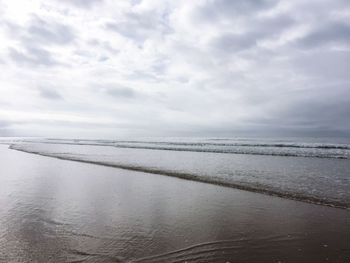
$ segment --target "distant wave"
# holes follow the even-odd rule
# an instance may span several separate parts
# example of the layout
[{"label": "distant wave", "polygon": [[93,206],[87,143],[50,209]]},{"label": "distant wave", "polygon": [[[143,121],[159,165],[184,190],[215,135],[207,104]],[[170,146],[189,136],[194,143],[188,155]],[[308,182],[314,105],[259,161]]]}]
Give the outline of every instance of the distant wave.
[{"label": "distant wave", "polygon": [[[300,147],[294,146],[290,147],[286,146],[279,146],[257,145],[220,145],[221,146],[243,146],[240,148],[210,148],[200,147],[196,148],[192,147],[192,148],[164,146],[140,145],[132,145],[114,144],[112,145],[103,145],[106,146],[111,146],[121,148],[147,149],[158,150],[182,151],[203,152],[221,153],[232,154],[240,154],[263,155],[279,156],[302,157],[327,158],[346,159],[350,159],[350,151],[345,153],[333,152],[314,152],[306,151],[302,152],[292,151],[279,151],[272,149],[266,149],[260,150],[259,147],[274,147],[279,148],[283,147],[288,148],[297,148],[302,149],[307,147]],[[342,149],[340,148],[324,148],[308,147],[312,149]],[[197,146],[197,145],[188,145],[191,146]],[[253,148],[247,148],[251,146]],[[199,147],[203,145],[198,145]]]},{"label": "distant wave", "polygon": [[241,154],[262,155],[279,156],[302,157],[325,158],[346,159],[350,159],[350,145],[345,144],[305,143],[267,143],[245,142],[222,142],[218,143],[206,142],[186,142],[152,141],[144,141],[130,140],[126,141],[118,140],[75,140],[53,139],[48,139],[45,141],[27,141],[30,142],[56,144],[79,145],[108,146],[120,148],[145,149],[177,151],[206,152],[232,154]]},{"label": "distant wave", "polygon": [[[51,143],[56,141],[60,143],[84,144],[90,144],[115,145],[115,146],[123,144],[145,144],[160,145],[183,146],[226,146],[230,147],[234,146],[253,147],[262,147],[295,148],[318,149],[339,149],[350,150],[350,145],[344,144],[318,143],[267,143],[245,142],[224,142],[220,143],[204,142],[181,142],[159,141],[148,141],[126,140],[73,140],[69,141],[62,139],[46,139]],[[224,138],[219,140],[224,141]]]},{"label": "distant wave", "polygon": [[350,150],[350,145],[325,144],[313,144],[291,143],[208,143],[200,142],[196,143],[174,142],[154,142],[132,141],[116,141],[113,143],[119,143],[142,144],[146,144],[144,143],[159,145],[163,145],[186,146],[224,146],[231,147],[235,146],[250,147],[263,147],[294,148],[318,149],[341,149]]},{"label": "distant wave", "polygon": [[88,159],[88,156],[83,155],[75,155],[68,153],[60,153],[40,151],[33,150],[20,144],[10,145],[10,149],[16,150],[29,153],[60,159],[80,162],[124,169],[148,173],[170,176],[188,180],[196,181],[244,190],[264,194],[295,200],[339,208],[350,209],[350,203],[336,200],[328,200],[324,198],[293,192],[273,188],[266,185],[262,185],[256,182],[254,183],[238,183],[224,180],[223,178],[203,176],[191,173],[174,171],[165,169],[119,163],[116,161],[109,161]]}]

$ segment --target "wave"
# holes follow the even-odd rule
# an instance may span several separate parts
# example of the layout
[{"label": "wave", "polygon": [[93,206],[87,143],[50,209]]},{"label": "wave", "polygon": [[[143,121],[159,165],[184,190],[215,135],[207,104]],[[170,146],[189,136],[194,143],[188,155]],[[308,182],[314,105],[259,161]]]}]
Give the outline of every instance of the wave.
[{"label": "wave", "polygon": [[[267,143],[245,142],[224,142],[220,143],[202,142],[182,142],[160,141],[149,141],[127,140],[83,140],[77,139],[73,140],[57,139],[47,139],[49,143],[53,143],[56,141],[60,143],[69,143],[87,145],[91,144],[96,145],[113,145],[118,146],[125,144],[136,144],[134,145],[143,144],[159,145],[180,146],[225,146],[230,147],[234,146],[249,147],[266,147],[289,148],[294,148],[317,149],[335,149],[350,150],[350,145],[346,144],[319,143],[290,143],[286,142],[274,143]],[[224,140],[223,138],[219,140]]]},{"label": "wave", "polygon": [[66,160],[99,165],[123,169],[135,171],[169,176],[189,180],[212,184],[248,191],[280,197],[300,201],[316,204],[339,208],[350,209],[350,203],[345,200],[345,201],[333,199],[333,200],[318,196],[314,196],[303,193],[281,189],[257,182],[237,182],[230,180],[225,180],[225,178],[204,175],[196,173],[176,171],[160,167],[156,167],[141,165],[136,165],[119,162],[115,160],[112,161],[108,160],[95,160],[94,157],[87,154],[73,154],[69,152],[52,152],[36,150],[31,149],[22,144],[13,144],[9,146],[11,149],[34,154]]},{"label": "wave", "polygon": [[[191,246],[161,254],[151,256],[137,259],[130,261],[130,263],[136,263],[141,262],[148,263],[167,262],[171,263],[190,262],[207,262],[212,260],[216,262],[219,260],[226,263],[228,257],[234,257],[239,254],[241,258],[245,258],[247,262],[253,259],[262,258],[260,252],[268,250],[272,253],[274,253],[273,249],[279,249],[273,245],[276,243],[283,244],[283,246],[289,246],[293,243],[300,242],[301,236],[281,236],[277,235],[275,236],[269,236],[262,238],[256,238],[253,240],[244,238],[225,240],[220,240],[196,244]],[[258,253],[252,255],[247,248],[248,246]]]},{"label": "wave", "polygon": [[[237,154],[265,155],[275,156],[298,157],[330,158],[343,159],[350,159],[350,151],[345,153],[333,152],[312,152],[306,151],[302,152],[298,151],[279,151],[275,149],[265,149],[268,147],[274,147],[297,148],[302,149],[307,147],[289,147],[285,146],[251,145],[219,145],[222,146],[242,146],[245,148],[208,148],[200,147],[196,148],[172,147],[161,146],[163,147],[148,145],[141,145],[143,146],[131,145],[116,144],[112,145],[103,145],[106,146],[111,146],[119,148],[149,149],[156,150],[186,151],[195,152],[209,152],[214,153]],[[312,149],[337,149],[335,148],[313,148],[309,147]],[[259,149],[259,147],[267,147],[264,149]],[[192,146],[204,146],[202,145],[189,145]]]},{"label": "wave", "polygon": [[231,154],[240,154],[263,155],[278,156],[301,157],[325,158],[346,159],[350,159],[350,145],[344,144],[316,143],[297,143],[275,142],[271,143],[241,142],[223,142],[217,143],[203,141],[199,142],[192,141],[188,142],[158,141],[116,140],[84,140],[46,139],[48,140],[34,141],[25,141],[28,142],[43,143],[69,145],[109,146],[119,148],[143,149],[160,150],[180,151],[199,152],[205,152]]},{"label": "wave", "polygon": [[[266,147],[289,148],[295,148],[316,149],[339,149],[350,150],[350,146],[348,145],[326,144],[310,144],[288,143],[187,143],[165,142],[148,142],[146,143],[153,144],[163,145],[186,146],[224,146],[231,147],[235,146],[248,147]],[[143,144],[146,142],[138,141],[121,141],[118,143],[126,143]]]}]

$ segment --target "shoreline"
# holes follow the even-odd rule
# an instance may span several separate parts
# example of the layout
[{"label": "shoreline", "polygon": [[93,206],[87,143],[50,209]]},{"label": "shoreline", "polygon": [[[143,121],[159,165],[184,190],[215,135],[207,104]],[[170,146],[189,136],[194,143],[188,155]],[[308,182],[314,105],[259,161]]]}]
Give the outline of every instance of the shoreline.
[{"label": "shoreline", "polygon": [[291,193],[274,191],[261,188],[257,188],[252,186],[225,182],[219,181],[215,181],[215,179],[209,179],[198,176],[192,174],[176,172],[155,169],[142,167],[122,165],[120,164],[110,163],[88,160],[76,159],[78,158],[63,156],[56,156],[52,154],[47,154],[28,150],[12,148],[10,144],[9,149],[13,150],[37,155],[62,160],[85,163],[90,164],[103,166],[126,170],[134,171],[138,172],[155,174],[160,175],[178,178],[180,179],[215,185],[219,186],[251,192],[287,199],[307,203],[341,209],[350,210],[350,204],[346,203],[338,202],[338,203],[333,201],[332,203],[325,201],[320,198],[315,198],[308,196],[297,196]]},{"label": "shoreline", "polygon": [[0,260],[22,262],[34,261],[41,262],[111,262],[186,262],[285,262],[350,262],[350,247],[348,241],[350,233],[350,215],[348,210],[334,208],[306,203],[235,189],[148,173],[143,173],[84,163],[72,162],[15,151],[0,146],[0,156],[2,160],[0,186]]}]

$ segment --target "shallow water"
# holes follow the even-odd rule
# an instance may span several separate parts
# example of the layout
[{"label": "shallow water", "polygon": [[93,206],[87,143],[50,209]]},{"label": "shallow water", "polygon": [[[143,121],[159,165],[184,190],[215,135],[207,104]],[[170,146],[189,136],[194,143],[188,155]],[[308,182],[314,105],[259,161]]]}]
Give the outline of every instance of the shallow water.
[{"label": "shallow water", "polygon": [[[88,145],[73,141],[61,141],[55,140],[55,144],[44,140],[44,143],[31,143],[17,144],[10,146],[14,149],[65,159],[102,164],[122,168],[166,175],[187,179],[228,186],[241,189],[309,202],[344,208],[350,208],[350,159],[323,158],[286,156],[239,154],[231,154],[215,152],[197,151],[185,151],[141,148],[134,146],[130,148],[101,144],[101,141],[91,141]],[[170,142],[174,144],[184,144],[184,142]],[[133,144],[139,145],[144,143],[138,142]]]},{"label": "shallow water", "polygon": [[158,175],[61,160],[10,150],[5,146],[0,146],[0,262],[259,262],[350,262],[350,216],[349,211],[310,204],[207,184]]}]

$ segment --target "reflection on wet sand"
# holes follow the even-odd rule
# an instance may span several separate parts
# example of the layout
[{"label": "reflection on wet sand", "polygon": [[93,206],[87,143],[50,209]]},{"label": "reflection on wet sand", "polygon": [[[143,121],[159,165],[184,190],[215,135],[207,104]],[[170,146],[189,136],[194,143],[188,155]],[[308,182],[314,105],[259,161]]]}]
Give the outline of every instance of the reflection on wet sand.
[{"label": "reflection on wet sand", "polygon": [[0,154],[2,162],[0,173],[0,262],[187,262],[350,262],[350,215],[348,210],[336,209],[314,205],[206,184],[161,176],[54,159],[8,150],[6,146],[0,146]]}]

